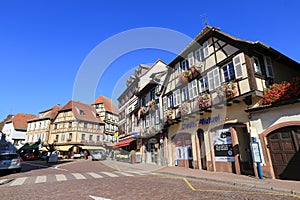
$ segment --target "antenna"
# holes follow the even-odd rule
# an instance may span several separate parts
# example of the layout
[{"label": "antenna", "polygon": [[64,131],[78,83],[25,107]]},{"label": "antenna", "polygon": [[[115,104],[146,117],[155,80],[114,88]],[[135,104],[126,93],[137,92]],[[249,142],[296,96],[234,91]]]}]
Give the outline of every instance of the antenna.
[{"label": "antenna", "polygon": [[200,16],[203,21],[204,26],[207,26],[208,25],[208,21],[205,13],[201,14]]}]

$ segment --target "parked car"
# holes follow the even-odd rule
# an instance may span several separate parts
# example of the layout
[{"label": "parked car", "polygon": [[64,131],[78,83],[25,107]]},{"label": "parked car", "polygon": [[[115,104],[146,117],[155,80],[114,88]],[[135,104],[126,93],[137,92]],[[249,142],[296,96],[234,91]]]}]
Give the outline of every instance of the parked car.
[{"label": "parked car", "polygon": [[22,167],[22,160],[20,156],[16,153],[1,153],[0,156],[0,171],[13,171],[20,172]]},{"label": "parked car", "polygon": [[98,160],[105,160],[106,158],[106,152],[104,151],[94,151],[91,153],[92,159],[93,161]]},{"label": "parked car", "polygon": [[24,160],[28,161],[36,159],[35,158],[35,156],[33,154],[27,153],[25,155],[24,153],[23,160]]}]

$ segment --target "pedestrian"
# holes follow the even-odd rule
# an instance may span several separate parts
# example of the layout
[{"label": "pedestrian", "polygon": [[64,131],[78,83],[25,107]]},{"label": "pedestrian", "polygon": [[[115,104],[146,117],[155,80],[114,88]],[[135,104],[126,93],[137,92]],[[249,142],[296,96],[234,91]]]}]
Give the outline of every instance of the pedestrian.
[{"label": "pedestrian", "polygon": [[85,149],[84,154],[84,160],[87,160],[87,151]]},{"label": "pedestrian", "polygon": [[111,160],[114,160],[114,150],[112,150],[111,153]]}]

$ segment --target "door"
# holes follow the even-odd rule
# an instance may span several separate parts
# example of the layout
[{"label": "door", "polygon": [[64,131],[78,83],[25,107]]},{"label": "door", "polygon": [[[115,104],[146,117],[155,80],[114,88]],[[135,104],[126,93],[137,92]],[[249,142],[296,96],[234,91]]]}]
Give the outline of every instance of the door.
[{"label": "door", "polygon": [[199,141],[200,149],[200,156],[202,168],[203,170],[207,170],[207,164],[206,153],[205,148],[204,137],[204,133],[202,129],[199,129],[197,132]]},{"label": "door", "polygon": [[299,144],[300,138],[300,129],[289,128],[285,128],[274,132],[268,135],[267,138],[268,142],[268,146],[270,149],[271,158],[273,166],[274,171],[276,178],[285,179],[296,180],[300,180],[300,170],[296,167],[300,166]]}]

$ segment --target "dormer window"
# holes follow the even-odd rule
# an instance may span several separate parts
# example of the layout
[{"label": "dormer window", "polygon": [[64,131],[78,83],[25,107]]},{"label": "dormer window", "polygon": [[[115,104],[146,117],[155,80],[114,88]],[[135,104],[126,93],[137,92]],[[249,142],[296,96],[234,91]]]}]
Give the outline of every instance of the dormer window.
[{"label": "dormer window", "polygon": [[82,115],[84,115],[84,111],[83,110],[79,110],[79,114]]}]

